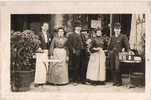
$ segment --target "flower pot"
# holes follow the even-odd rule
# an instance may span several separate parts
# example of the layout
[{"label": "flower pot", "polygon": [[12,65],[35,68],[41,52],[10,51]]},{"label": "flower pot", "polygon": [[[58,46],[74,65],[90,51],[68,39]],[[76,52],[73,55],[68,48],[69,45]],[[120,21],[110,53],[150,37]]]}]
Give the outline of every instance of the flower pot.
[{"label": "flower pot", "polygon": [[12,89],[12,91],[26,91],[30,90],[30,86],[33,81],[34,77],[34,72],[36,71],[32,70],[30,71],[14,71],[13,74],[14,78],[13,76]]}]

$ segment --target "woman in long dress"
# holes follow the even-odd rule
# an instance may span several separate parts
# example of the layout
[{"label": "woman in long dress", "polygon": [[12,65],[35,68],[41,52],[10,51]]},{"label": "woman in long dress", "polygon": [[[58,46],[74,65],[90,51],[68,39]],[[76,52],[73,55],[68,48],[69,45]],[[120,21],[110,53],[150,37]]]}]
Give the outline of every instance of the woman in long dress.
[{"label": "woman in long dress", "polygon": [[103,49],[104,45],[104,37],[103,39],[101,30],[98,29],[96,33],[96,37],[93,38],[91,43],[90,52],[91,52],[89,61],[88,65],[87,74],[87,78],[88,82],[94,85],[101,84],[99,85],[104,84],[105,84],[105,76],[106,72],[105,61],[106,57]]},{"label": "woman in long dress", "polygon": [[58,32],[57,36],[53,38],[50,49],[50,53],[51,51],[53,56],[52,59],[57,60],[58,60],[58,62],[54,62],[50,63],[50,66],[48,70],[48,83],[56,85],[64,85],[68,83],[69,82],[68,71],[68,63],[67,65],[68,58],[68,54],[66,44],[67,40],[68,39],[64,37],[64,29],[62,28],[58,28]]}]

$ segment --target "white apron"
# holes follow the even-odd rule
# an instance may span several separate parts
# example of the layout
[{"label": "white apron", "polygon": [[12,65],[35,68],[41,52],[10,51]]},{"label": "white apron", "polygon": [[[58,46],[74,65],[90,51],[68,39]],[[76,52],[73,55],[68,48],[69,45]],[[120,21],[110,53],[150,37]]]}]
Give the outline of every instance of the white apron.
[{"label": "white apron", "polygon": [[94,81],[105,81],[105,79],[106,75],[105,77],[106,71],[104,70],[106,70],[105,66],[105,62],[106,58],[104,51],[103,52],[102,48],[100,48],[100,51],[95,53],[93,53],[90,55],[89,64],[88,62],[87,76],[86,75],[87,79]]},{"label": "white apron", "polygon": [[48,50],[44,50],[44,53],[36,53],[36,65],[35,74],[35,78],[34,83],[38,84],[42,84],[46,83],[47,79],[46,81],[47,77],[47,75],[48,63],[44,61],[48,60]]}]

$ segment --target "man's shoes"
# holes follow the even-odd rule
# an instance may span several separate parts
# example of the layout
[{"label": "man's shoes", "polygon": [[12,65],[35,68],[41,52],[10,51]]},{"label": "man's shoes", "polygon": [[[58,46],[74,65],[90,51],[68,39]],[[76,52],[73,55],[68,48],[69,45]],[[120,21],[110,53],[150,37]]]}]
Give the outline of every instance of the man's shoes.
[{"label": "man's shoes", "polygon": [[91,85],[91,83],[87,82],[84,83],[87,85]]},{"label": "man's shoes", "polygon": [[116,86],[117,84],[118,83],[113,83],[113,86]]},{"label": "man's shoes", "polygon": [[115,86],[122,86],[122,83],[119,83]]},{"label": "man's shoes", "polygon": [[79,83],[84,84],[86,84],[86,82],[87,81],[83,80]]},{"label": "man's shoes", "polygon": [[113,86],[122,86],[122,83],[113,83]]}]

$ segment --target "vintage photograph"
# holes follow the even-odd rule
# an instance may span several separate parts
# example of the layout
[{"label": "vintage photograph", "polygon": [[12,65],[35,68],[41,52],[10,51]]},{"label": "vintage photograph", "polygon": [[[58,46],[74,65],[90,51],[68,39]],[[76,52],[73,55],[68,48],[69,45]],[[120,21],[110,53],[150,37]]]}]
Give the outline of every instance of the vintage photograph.
[{"label": "vintage photograph", "polygon": [[145,32],[146,15],[144,13],[140,14],[131,13],[127,14],[121,14],[123,13],[115,14],[91,14],[87,13],[83,14],[68,14],[11,14],[10,19],[11,25],[10,36],[10,47],[11,53],[10,60],[10,76],[11,92],[73,92],[96,92],[100,93],[117,92],[136,92],[141,93],[145,92]]}]

